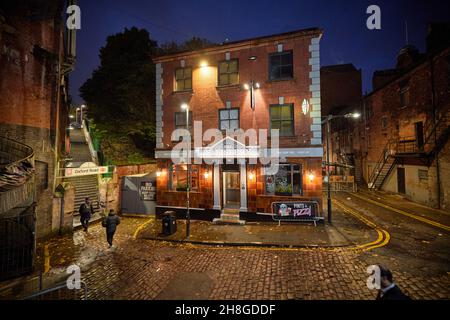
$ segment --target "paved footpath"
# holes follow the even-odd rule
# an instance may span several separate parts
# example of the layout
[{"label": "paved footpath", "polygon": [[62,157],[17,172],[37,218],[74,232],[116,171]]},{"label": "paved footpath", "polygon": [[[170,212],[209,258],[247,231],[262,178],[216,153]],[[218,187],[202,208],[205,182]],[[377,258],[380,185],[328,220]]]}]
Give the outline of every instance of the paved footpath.
[{"label": "paved footpath", "polygon": [[[414,299],[450,299],[449,253],[447,249],[449,234],[429,226],[418,226],[421,222],[410,219],[404,223],[405,217],[395,216],[394,222],[387,212],[376,212],[371,203],[362,203],[359,198],[352,206],[363,212],[369,212],[368,217],[390,232],[391,238],[389,243],[371,247],[366,250],[334,249],[295,249],[219,247],[173,244],[142,239],[133,237],[136,231],[147,220],[138,218],[124,218],[115,237],[116,248],[108,249],[105,240],[104,229],[98,224],[91,227],[88,234],[77,230],[73,237],[63,237],[39,244],[37,267],[42,269],[46,263],[43,254],[46,245],[50,255],[50,274],[63,273],[68,266],[74,263],[82,267],[82,279],[88,285],[88,299],[307,299],[374,299],[376,292],[366,287],[366,269],[371,263],[381,262],[392,268],[397,282],[404,291]],[[422,233],[436,235],[429,243],[413,241],[412,235],[420,238]],[[350,203],[343,195],[339,201]],[[417,229],[416,234],[410,230]]]}]

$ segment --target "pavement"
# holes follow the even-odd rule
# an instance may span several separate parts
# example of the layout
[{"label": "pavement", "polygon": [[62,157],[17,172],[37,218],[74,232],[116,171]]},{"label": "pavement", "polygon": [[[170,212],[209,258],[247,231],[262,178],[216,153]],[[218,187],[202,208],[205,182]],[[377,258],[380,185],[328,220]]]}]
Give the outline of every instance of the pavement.
[{"label": "pavement", "polygon": [[[377,292],[366,287],[368,265],[381,262],[393,271],[394,279],[401,289],[413,299],[450,299],[450,232],[438,225],[430,224],[429,220],[446,226],[440,215],[431,210],[424,212],[426,220],[422,220],[396,212],[396,208],[389,209],[378,204],[365,200],[365,194],[339,193],[334,195],[334,221],[332,227],[324,226],[300,225],[296,226],[305,234],[303,239],[318,235],[317,243],[322,240],[329,244],[340,244],[329,235],[331,229],[342,234],[336,239],[342,239],[351,244],[346,246],[292,247],[268,247],[244,246],[207,245],[148,240],[143,237],[151,220],[131,217],[124,218],[118,229],[114,242],[115,246],[110,250],[106,243],[104,228],[99,224],[92,225],[88,233],[77,229],[72,236],[58,237],[38,244],[36,270],[48,271],[43,275],[45,287],[51,287],[54,282],[67,278],[66,269],[73,264],[80,266],[82,279],[87,285],[87,299],[170,299],[294,299],[305,300],[328,299],[374,299]],[[17,298],[25,295],[32,286],[20,285],[16,283],[26,283],[31,276],[0,284],[0,298]],[[404,208],[399,198],[397,206],[420,218],[414,207]],[[267,233],[259,229],[258,237],[267,237]],[[261,225],[256,227],[272,227]]]},{"label": "pavement", "polygon": [[375,240],[377,236],[375,230],[356,218],[347,216],[340,210],[336,210],[334,225],[319,223],[315,226],[311,223],[285,223],[270,222],[262,223],[248,223],[244,226],[236,225],[217,225],[210,222],[193,220],[190,224],[190,237],[186,240],[186,220],[177,220],[177,230],[173,235],[162,235],[162,220],[149,219],[145,225],[138,231],[137,237],[144,239],[186,243],[217,245],[223,244],[237,246],[247,245],[269,247],[345,247]]}]

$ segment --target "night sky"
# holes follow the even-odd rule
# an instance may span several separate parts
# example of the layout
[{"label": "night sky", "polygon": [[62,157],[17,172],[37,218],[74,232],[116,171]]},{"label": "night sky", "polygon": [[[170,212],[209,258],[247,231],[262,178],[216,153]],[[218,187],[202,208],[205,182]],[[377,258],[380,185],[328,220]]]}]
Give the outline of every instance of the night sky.
[{"label": "night sky", "polygon": [[[77,90],[99,64],[98,51],[105,44],[107,36],[121,31],[125,28],[134,26],[147,29],[152,39],[162,43],[173,40],[180,42],[195,35],[219,43],[227,39],[231,41],[285,32],[304,28],[319,27],[325,31],[321,43],[321,65],[352,63],[363,71],[363,91],[371,91],[371,78],[373,71],[395,67],[396,56],[400,48],[406,44],[405,29],[405,20],[408,24],[409,43],[416,46],[422,53],[425,49],[426,26],[429,21],[439,22],[450,21],[450,5],[448,0],[409,1],[405,0],[327,0],[292,1],[280,0],[274,1],[262,0],[256,1],[230,0],[226,1],[204,0],[195,1],[159,0],[78,0],[82,15],[82,28],[77,35],[77,59],[76,70],[71,75],[71,94],[75,103],[82,103]],[[366,26],[367,15],[366,10],[370,4],[380,5],[382,18],[382,30],[368,30]]]}]

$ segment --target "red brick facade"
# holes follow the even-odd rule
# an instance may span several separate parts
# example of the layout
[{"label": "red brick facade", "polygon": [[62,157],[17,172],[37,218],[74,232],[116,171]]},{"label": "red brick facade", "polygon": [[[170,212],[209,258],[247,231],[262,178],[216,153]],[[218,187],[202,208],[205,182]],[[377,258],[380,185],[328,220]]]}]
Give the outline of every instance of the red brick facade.
[{"label": "red brick facade", "polygon": [[[219,127],[219,109],[235,108],[239,109],[239,127],[244,130],[251,129],[266,129],[270,131],[270,105],[293,104],[293,135],[280,138],[280,148],[284,150],[295,150],[291,157],[288,153],[280,158],[282,163],[301,164],[302,176],[302,194],[297,196],[277,196],[265,194],[263,171],[260,164],[250,164],[248,159],[240,170],[241,212],[254,213],[271,213],[271,202],[299,199],[306,200],[316,199],[321,205],[322,185],[321,169],[322,155],[320,119],[320,76],[318,66],[318,45],[321,34],[319,28],[301,31],[225,44],[206,49],[156,58],[157,68],[157,125],[158,191],[157,204],[161,207],[176,207],[181,208],[186,206],[186,192],[177,190],[170,186],[169,176],[172,162],[167,154],[177,143],[171,141],[171,135],[175,128],[175,113],[184,111],[179,107],[186,103],[192,113],[193,121],[201,121],[203,130]],[[223,195],[223,165],[215,169],[214,165],[202,164],[199,171],[198,187],[191,192],[190,207],[205,210],[205,215],[225,207]],[[278,52],[292,52],[293,77],[287,80],[269,80],[269,55]],[[220,62],[238,59],[239,71],[239,82],[233,85],[218,86],[218,66]],[[181,92],[175,90],[175,71],[183,66],[192,68],[192,90]],[[255,91],[255,109],[250,108],[250,91],[243,86],[252,82],[260,85]],[[310,104],[310,108],[304,111],[301,106],[306,99]],[[218,141],[203,141],[203,147]],[[247,176],[242,180],[242,173]],[[310,180],[312,173],[315,177]]]}]

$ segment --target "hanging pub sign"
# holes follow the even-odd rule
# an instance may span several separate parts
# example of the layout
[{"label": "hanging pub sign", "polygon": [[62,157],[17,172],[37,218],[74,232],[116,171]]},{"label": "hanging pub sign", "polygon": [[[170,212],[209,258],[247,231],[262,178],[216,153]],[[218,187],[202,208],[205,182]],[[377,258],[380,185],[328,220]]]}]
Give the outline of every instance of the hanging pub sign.
[{"label": "hanging pub sign", "polygon": [[318,216],[318,203],[315,201],[301,201],[297,202],[276,202],[272,203],[272,209],[274,214],[273,219],[278,220],[298,220],[313,219]]},{"label": "hanging pub sign", "polygon": [[139,190],[140,199],[143,201],[155,201],[156,199],[156,189],[152,182],[148,181],[141,181],[141,184]]}]

